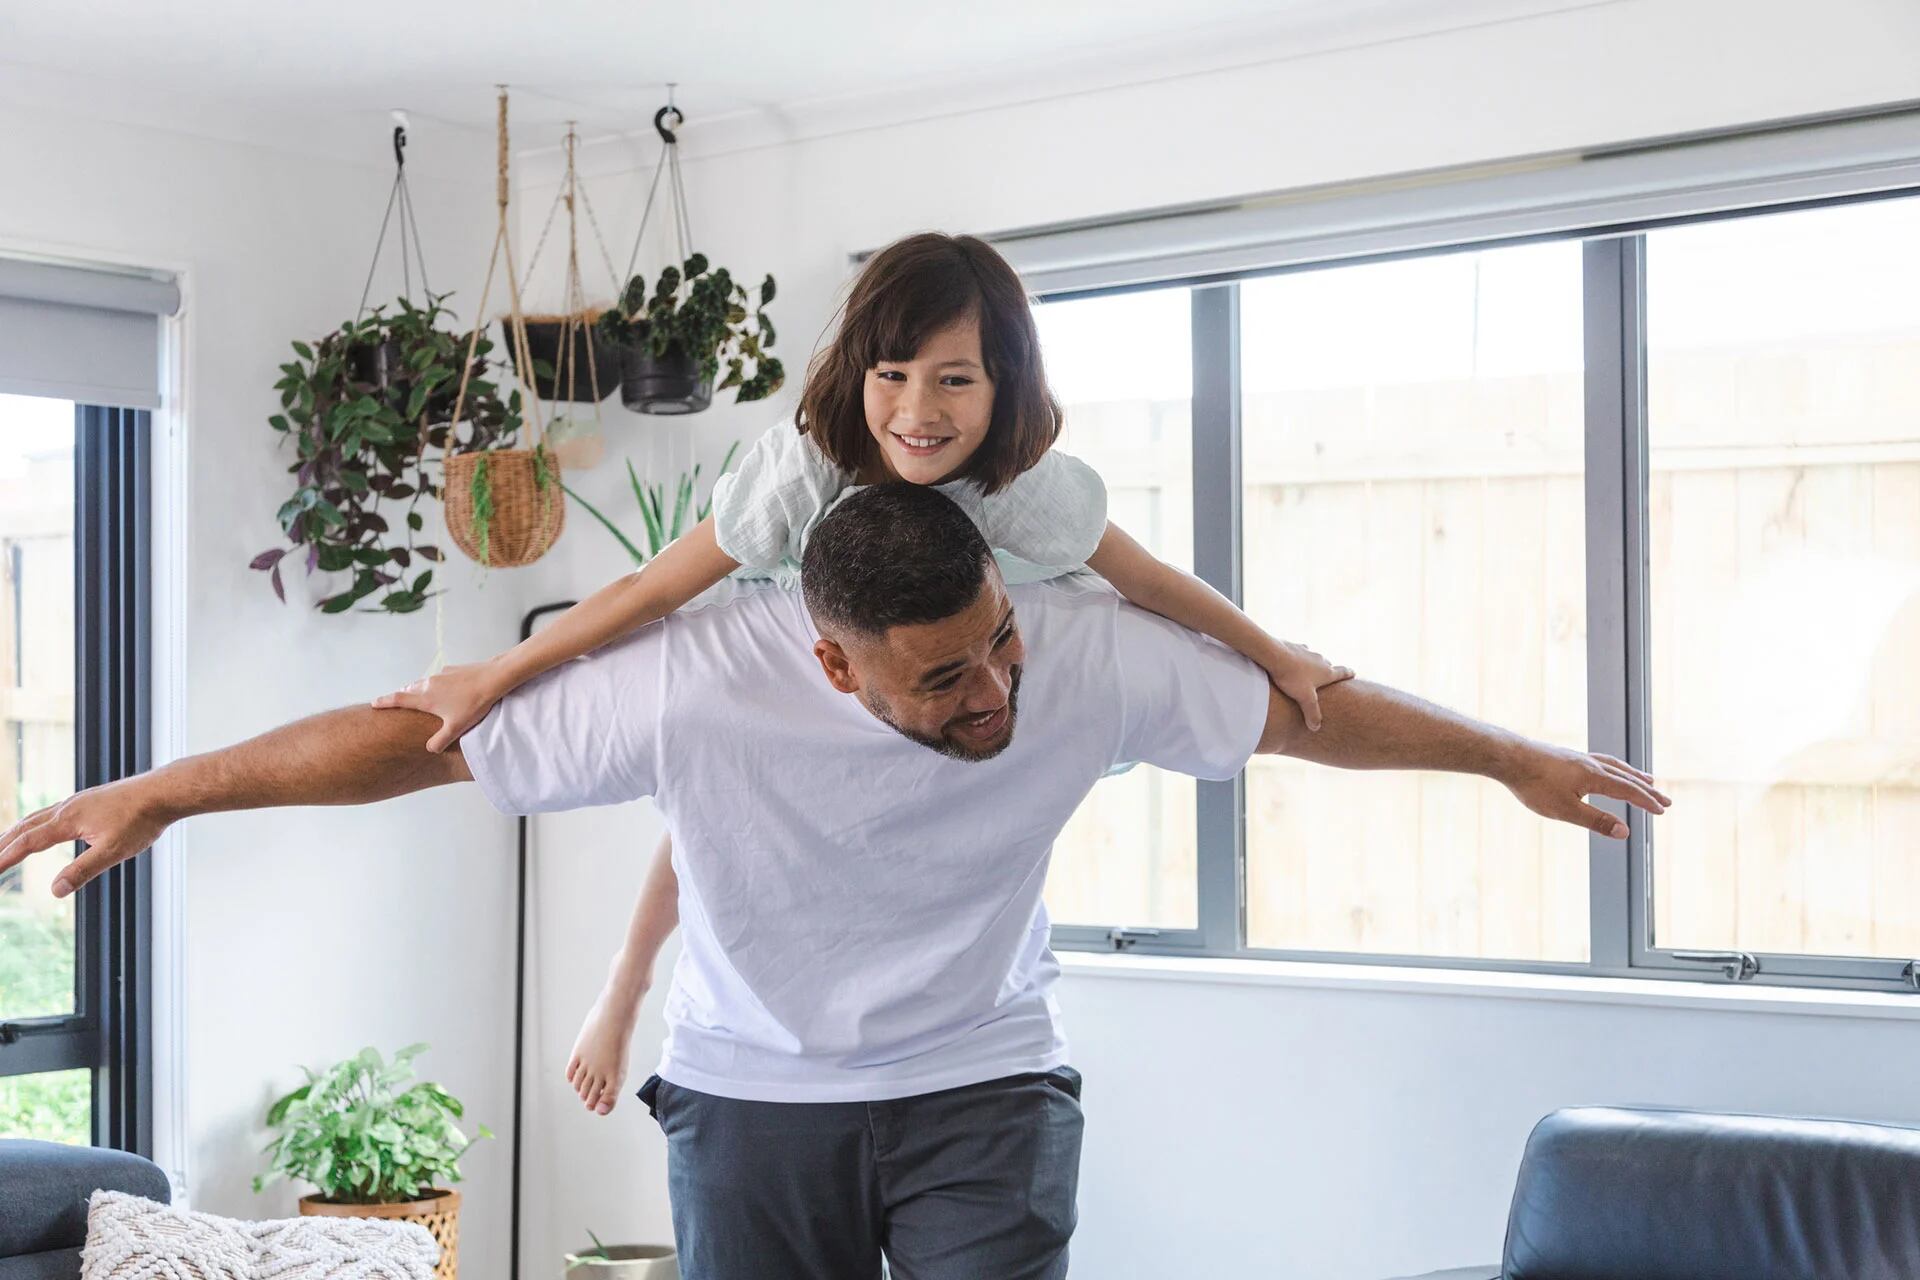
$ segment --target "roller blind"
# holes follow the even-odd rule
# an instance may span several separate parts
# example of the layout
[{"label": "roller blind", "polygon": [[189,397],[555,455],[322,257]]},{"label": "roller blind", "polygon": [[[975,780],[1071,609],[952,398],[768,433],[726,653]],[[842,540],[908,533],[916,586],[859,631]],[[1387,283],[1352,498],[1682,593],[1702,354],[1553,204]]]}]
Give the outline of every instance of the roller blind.
[{"label": "roller blind", "polygon": [[1261,269],[1528,236],[1624,228],[1772,205],[1920,186],[1920,111],[1905,108],[1847,120],[1794,121],[1732,135],[1664,140],[1598,153],[1534,157],[1508,164],[1397,177],[1344,187],[1282,193],[1198,208],[1164,210],[1079,224],[1005,231],[989,237],[1038,294],[1228,275]]},{"label": "roller blind", "polygon": [[0,393],[46,396],[95,405],[153,409],[160,406],[161,318],[176,313],[181,298],[172,279],[0,257]]}]

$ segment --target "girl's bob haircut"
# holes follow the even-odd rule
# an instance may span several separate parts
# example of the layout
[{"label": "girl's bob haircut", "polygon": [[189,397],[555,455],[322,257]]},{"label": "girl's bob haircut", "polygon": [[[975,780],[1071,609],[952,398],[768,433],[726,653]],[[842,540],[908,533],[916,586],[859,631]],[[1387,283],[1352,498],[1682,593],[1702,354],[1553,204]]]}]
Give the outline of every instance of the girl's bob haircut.
[{"label": "girl's bob haircut", "polygon": [[841,468],[857,476],[879,464],[879,451],[865,420],[864,385],[867,373],[882,361],[911,361],[930,335],[971,315],[978,319],[985,372],[994,385],[993,411],[987,436],[955,478],[972,480],[986,493],[995,493],[1037,463],[1057,439],[1063,423],[1062,409],[1048,387],[1029,299],[1016,271],[992,247],[976,237],[923,232],[894,242],[870,258],[852,285],[835,338],[810,362],[796,423]]}]

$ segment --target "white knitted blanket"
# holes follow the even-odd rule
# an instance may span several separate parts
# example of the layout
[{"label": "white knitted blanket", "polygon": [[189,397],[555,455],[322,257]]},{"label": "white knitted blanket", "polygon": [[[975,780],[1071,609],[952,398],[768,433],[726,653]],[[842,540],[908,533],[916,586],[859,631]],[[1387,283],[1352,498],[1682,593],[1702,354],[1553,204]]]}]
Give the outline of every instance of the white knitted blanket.
[{"label": "white knitted blanket", "polygon": [[440,1249],[430,1232],[420,1224],[347,1217],[303,1217],[252,1222],[187,1211],[121,1191],[95,1191],[89,1201],[87,1239],[82,1254],[81,1280],[432,1280]]}]

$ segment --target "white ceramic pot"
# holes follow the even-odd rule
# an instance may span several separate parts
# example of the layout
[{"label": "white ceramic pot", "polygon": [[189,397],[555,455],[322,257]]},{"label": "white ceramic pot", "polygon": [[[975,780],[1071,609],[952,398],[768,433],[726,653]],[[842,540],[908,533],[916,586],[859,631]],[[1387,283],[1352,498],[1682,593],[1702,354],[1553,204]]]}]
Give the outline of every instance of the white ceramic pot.
[{"label": "white ceramic pot", "polygon": [[671,1246],[653,1245],[614,1245],[607,1247],[605,1257],[597,1249],[566,1254],[566,1280],[680,1280],[675,1251]]}]

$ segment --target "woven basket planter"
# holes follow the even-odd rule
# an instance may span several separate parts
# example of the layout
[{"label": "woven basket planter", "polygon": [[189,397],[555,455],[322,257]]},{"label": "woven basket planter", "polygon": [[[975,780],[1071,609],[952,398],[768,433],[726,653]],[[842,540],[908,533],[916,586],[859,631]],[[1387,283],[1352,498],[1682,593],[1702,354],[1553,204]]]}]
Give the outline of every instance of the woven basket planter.
[{"label": "woven basket planter", "polygon": [[431,1188],[418,1200],[385,1204],[335,1204],[312,1194],[299,1199],[299,1211],[302,1216],[358,1217],[413,1222],[426,1227],[440,1245],[441,1253],[435,1272],[436,1280],[457,1280],[460,1192],[449,1188]]},{"label": "woven basket planter", "polygon": [[[446,459],[443,493],[448,534],[464,554],[487,567],[518,567],[535,562],[553,546],[564,528],[566,498],[560,486],[558,461],[547,452],[547,484],[539,485],[535,449],[498,449],[451,455]],[[484,459],[493,512],[486,520],[484,541],[476,517],[473,490],[476,473]]]}]

